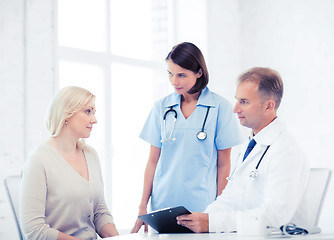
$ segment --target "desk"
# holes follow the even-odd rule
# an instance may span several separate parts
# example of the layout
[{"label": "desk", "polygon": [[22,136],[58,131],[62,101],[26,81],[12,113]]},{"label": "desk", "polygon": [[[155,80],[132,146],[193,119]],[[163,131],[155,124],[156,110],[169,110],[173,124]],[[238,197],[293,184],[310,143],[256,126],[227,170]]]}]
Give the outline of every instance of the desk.
[{"label": "desk", "polygon": [[151,233],[147,234],[141,233],[135,234],[128,234],[117,236],[119,237],[106,238],[104,239],[113,240],[262,240],[269,239],[267,240],[278,239],[282,239],[315,240],[334,240],[334,234],[318,234],[302,235],[296,236],[274,235],[269,235],[265,237],[253,237],[239,236],[234,233],[220,233],[188,234],[159,234]]}]

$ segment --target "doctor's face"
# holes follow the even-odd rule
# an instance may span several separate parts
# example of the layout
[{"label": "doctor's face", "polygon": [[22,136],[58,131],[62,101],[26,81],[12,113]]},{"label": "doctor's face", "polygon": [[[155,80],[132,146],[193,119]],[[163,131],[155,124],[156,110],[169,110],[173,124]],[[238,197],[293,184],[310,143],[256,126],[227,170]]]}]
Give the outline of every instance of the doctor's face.
[{"label": "doctor's face", "polygon": [[174,88],[176,93],[183,95],[188,93],[188,92],[195,84],[197,80],[202,74],[200,73],[196,73],[190,70],[183,68],[176,64],[170,59],[168,59],[167,62],[167,70],[169,77],[169,79],[171,83]]},{"label": "doctor's face", "polygon": [[247,127],[252,129],[254,135],[256,134],[267,124],[265,118],[266,105],[259,93],[258,88],[258,83],[246,80],[238,85],[235,97],[237,101],[233,110],[234,113],[236,113],[240,121],[240,124]]}]

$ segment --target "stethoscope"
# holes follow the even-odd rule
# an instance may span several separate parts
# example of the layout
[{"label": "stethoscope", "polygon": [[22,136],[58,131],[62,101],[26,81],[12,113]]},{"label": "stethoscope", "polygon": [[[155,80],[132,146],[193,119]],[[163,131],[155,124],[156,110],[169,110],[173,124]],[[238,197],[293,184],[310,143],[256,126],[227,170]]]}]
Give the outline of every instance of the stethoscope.
[{"label": "stethoscope", "polygon": [[[161,140],[161,142],[171,142],[176,140],[176,138],[174,137],[172,138],[173,133],[175,126],[177,118],[177,113],[173,108],[173,106],[171,106],[169,110],[166,111],[163,117],[164,133],[164,139]],[[208,115],[210,108],[210,106],[207,106],[207,110],[204,121],[203,122],[201,132],[200,130],[197,134],[197,138],[200,140],[205,140],[207,137],[207,135],[205,131],[204,130]],[[170,134],[168,138],[167,139],[166,126],[166,118],[169,113],[173,113],[174,115],[174,120]]]},{"label": "stethoscope", "polygon": [[[258,168],[264,156],[268,150],[270,146],[271,145],[268,145],[265,150],[257,164],[255,168],[255,169],[250,172],[249,177],[251,180],[255,180],[258,176],[259,175]],[[233,180],[233,176],[235,171],[238,166],[238,163],[234,168],[231,175],[226,178],[226,180],[230,181]]]}]

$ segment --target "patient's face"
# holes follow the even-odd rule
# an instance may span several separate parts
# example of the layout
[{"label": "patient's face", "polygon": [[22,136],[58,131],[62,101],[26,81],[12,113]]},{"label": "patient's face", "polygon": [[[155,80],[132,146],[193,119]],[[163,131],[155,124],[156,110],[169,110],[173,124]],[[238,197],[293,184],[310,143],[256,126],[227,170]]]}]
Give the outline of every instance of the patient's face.
[{"label": "patient's face", "polygon": [[95,104],[96,103],[92,102],[83,107],[79,112],[75,113],[72,117],[68,119],[67,127],[69,127],[74,136],[78,138],[87,138],[89,137],[94,125],[97,121],[95,115],[96,110],[95,108]]}]

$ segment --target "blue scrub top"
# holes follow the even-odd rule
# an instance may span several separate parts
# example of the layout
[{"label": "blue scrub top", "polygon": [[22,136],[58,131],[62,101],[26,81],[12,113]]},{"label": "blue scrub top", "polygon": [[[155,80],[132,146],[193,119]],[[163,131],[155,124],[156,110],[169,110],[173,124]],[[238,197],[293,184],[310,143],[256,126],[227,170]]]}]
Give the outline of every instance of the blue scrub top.
[{"label": "blue scrub top", "polygon": [[[241,137],[238,123],[236,117],[233,113],[231,103],[222,97],[212,92],[206,87],[201,93],[195,110],[186,120],[180,109],[181,99],[181,95],[174,93],[156,102],[141,132],[139,137],[156,147],[161,148],[161,152],[154,177],[151,198],[151,206],[152,210],[156,210],[168,207],[184,206],[189,210],[195,212],[203,212],[207,206],[216,199],[217,189],[217,150],[221,150],[230,148],[241,143]],[[161,142],[165,137],[163,119],[165,112],[169,110],[172,105],[177,114],[177,119],[172,136],[176,140],[169,142]],[[174,113],[170,112],[166,117],[166,131],[167,139],[170,135],[174,120]],[[210,108],[204,130],[207,134],[206,140],[199,140],[196,135],[201,130],[207,110],[208,105]]]}]

